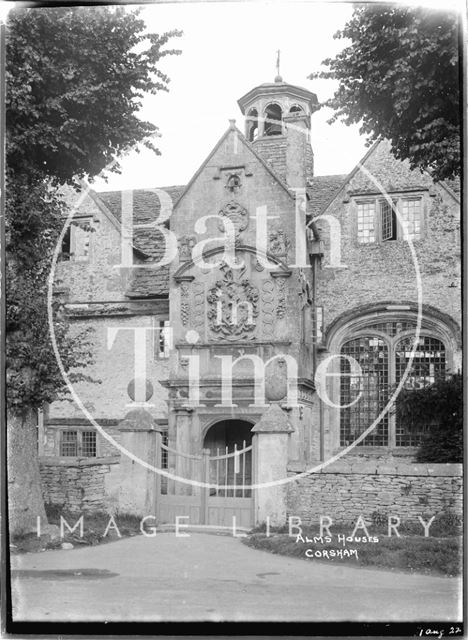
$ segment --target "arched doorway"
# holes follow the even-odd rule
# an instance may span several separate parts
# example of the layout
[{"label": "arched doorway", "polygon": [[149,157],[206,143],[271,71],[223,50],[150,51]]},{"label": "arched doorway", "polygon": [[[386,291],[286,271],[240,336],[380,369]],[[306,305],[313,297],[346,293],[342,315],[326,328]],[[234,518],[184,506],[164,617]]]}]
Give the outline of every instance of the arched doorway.
[{"label": "arched doorway", "polygon": [[243,420],[228,419],[217,422],[206,431],[203,443],[203,448],[209,451],[207,475],[210,486],[207,498],[207,516],[208,524],[232,526],[233,516],[238,526],[251,526],[253,522],[253,493],[250,487],[253,481],[252,430],[253,423]]},{"label": "arched doorway", "polygon": [[204,438],[203,447],[210,450],[210,455],[221,455],[221,453],[226,453],[223,449],[228,448],[230,452],[235,448],[242,449],[252,444],[252,435],[251,430],[254,424],[244,420],[227,419],[217,422],[210,427],[207,431]]}]

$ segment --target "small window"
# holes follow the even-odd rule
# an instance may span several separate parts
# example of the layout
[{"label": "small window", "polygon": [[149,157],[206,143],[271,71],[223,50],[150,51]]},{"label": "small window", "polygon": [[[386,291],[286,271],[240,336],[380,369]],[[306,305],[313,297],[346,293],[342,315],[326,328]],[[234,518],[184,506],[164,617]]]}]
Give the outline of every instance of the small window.
[{"label": "small window", "polygon": [[302,113],[303,111],[303,109],[298,105],[294,105],[290,108],[289,112],[292,113]]},{"label": "small window", "polygon": [[96,457],[96,433],[93,431],[83,431],[81,435],[82,436],[81,440],[81,455],[85,457]]},{"label": "small window", "polygon": [[394,208],[394,203],[390,204],[387,200],[383,200],[379,202],[380,206],[381,225],[382,235],[382,241],[397,240],[397,221],[396,214]]},{"label": "small window", "polygon": [[81,219],[78,221],[73,221],[67,229],[62,242],[62,247],[61,260],[66,261],[83,262],[89,260],[90,242],[90,237],[92,229],[91,223],[91,219]]},{"label": "small window", "polygon": [[96,431],[66,430],[62,430],[60,436],[60,455],[64,457],[97,457],[97,448]]},{"label": "small window", "polygon": [[74,457],[78,456],[78,431],[61,431],[60,456],[74,456]]},{"label": "small window", "polygon": [[403,230],[403,239],[419,240],[421,237],[421,198],[402,198],[401,200],[399,213],[400,213]]},{"label": "small window", "polygon": [[65,233],[62,243],[62,248],[61,257],[62,261],[69,261],[71,256],[71,229],[72,228],[68,227]]},{"label": "small window", "polygon": [[[164,469],[168,469],[168,452],[164,447],[161,451],[161,468]],[[164,430],[161,434],[161,440],[162,444],[166,447],[168,447],[168,432]]]},{"label": "small window", "polygon": [[376,237],[375,232],[375,201],[371,201],[367,202],[358,203],[358,243],[368,243],[375,242]]},{"label": "small window", "polygon": [[323,308],[322,306],[318,306],[317,308],[316,306],[316,340],[319,345],[322,342],[323,336]]},{"label": "small window", "polygon": [[379,198],[357,202],[357,237],[358,243],[363,244],[401,240],[419,240],[422,236],[422,219],[423,213],[421,197],[396,197],[391,200]]},{"label": "small window", "polygon": [[72,253],[74,261],[78,262],[87,261],[89,257],[90,236],[91,230],[89,221],[86,221],[72,226]]},{"label": "small window", "polygon": [[172,348],[172,329],[169,321],[159,321],[159,331],[157,337],[157,346],[158,344],[157,354],[156,354],[158,358],[169,358],[170,351]]}]

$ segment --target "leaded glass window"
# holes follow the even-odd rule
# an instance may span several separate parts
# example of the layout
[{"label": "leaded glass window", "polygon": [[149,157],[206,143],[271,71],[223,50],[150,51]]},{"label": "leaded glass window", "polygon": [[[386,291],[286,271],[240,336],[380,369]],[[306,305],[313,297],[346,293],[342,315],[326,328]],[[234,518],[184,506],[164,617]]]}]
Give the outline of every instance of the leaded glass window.
[{"label": "leaded glass window", "polygon": [[396,216],[393,205],[386,200],[382,200],[379,204],[380,204],[381,223],[381,229],[382,241],[395,240],[397,239],[397,223]]},{"label": "leaded glass window", "polygon": [[401,222],[403,227],[404,239],[419,240],[421,236],[421,198],[414,199],[403,198],[400,202],[400,207],[399,211],[401,218]]},{"label": "leaded glass window", "polygon": [[[351,363],[343,357],[341,361],[341,375],[340,379],[341,393],[341,406],[352,405],[341,410],[341,445],[349,445],[369,427],[378,416],[387,403],[388,399],[388,349],[383,339],[373,336],[355,338],[345,343],[341,349],[341,353],[354,359],[360,365],[362,376],[351,376]],[[388,444],[388,415],[385,415],[373,431],[360,444],[364,446],[383,446]]]},{"label": "leaded glass window", "polygon": [[358,203],[357,208],[358,239],[358,242],[363,243],[368,243],[375,242],[376,237],[375,234],[375,202],[373,201]]},{"label": "leaded glass window", "polygon": [[[407,367],[411,364],[404,386],[409,389],[418,389],[433,383],[438,377],[446,375],[446,351],[444,343],[436,337],[422,334],[415,345],[416,321],[411,319],[391,320],[385,321],[370,321],[367,327],[361,329],[359,335],[345,341],[341,349],[341,355],[350,357],[357,362],[362,372],[358,377],[346,358],[340,358],[340,446],[347,446],[371,426],[386,406],[394,390],[405,374]],[[358,446],[390,446],[405,447],[418,445],[427,429],[404,428],[396,419],[395,413],[391,408],[383,417],[371,433],[358,444]],[[378,331],[383,335],[374,335],[372,331]],[[413,344],[415,348],[412,362]]]}]

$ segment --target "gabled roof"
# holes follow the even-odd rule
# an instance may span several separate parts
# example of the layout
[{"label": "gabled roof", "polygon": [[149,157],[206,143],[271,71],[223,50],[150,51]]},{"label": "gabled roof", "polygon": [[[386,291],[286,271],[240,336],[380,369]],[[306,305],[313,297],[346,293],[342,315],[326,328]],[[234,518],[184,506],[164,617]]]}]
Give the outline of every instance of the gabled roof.
[{"label": "gabled roof", "polygon": [[204,161],[195,173],[183,191],[175,204],[176,207],[188,192],[205,167],[216,153],[228,136],[232,131],[236,132],[239,140],[253,155],[271,175],[286,193],[294,200],[294,195],[293,193],[282,179],[248,141],[239,129],[235,125],[235,120],[230,120],[230,126],[221,137],[218,142]]},{"label": "gabled roof", "polygon": [[316,176],[309,180],[309,184],[307,188],[307,192],[309,196],[308,213],[314,217],[319,215],[324,212],[327,206],[336,195],[347,178],[347,174]]},{"label": "gabled roof", "polygon": [[[154,190],[136,189],[133,193],[133,214],[134,234],[133,243],[135,248],[147,258],[145,262],[159,261],[163,257],[165,249],[165,244],[159,231],[153,228],[140,228],[136,225],[154,222],[160,217],[161,204],[157,194]],[[126,295],[132,297],[159,297],[168,295],[169,287],[169,269],[168,265],[151,268],[142,268],[134,267],[133,277]],[[99,192],[96,194],[120,224],[122,216],[122,191]],[[173,203],[180,196],[183,186],[170,186],[159,189],[169,195]]]},{"label": "gabled roof", "polygon": [[[308,190],[311,201],[309,204],[309,210],[313,217],[324,212],[341,191],[345,188],[381,145],[385,145],[389,146],[389,141],[380,137],[369,149],[347,176],[318,176],[313,178],[310,182],[311,186]],[[393,188],[400,191],[404,191],[412,188],[420,187],[430,181],[434,184],[438,184],[449,193],[456,202],[460,203],[460,179],[448,180],[435,183],[430,175],[427,171],[420,171],[414,170],[408,172],[408,177],[402,181],[396,180]],[[395,158],[388,148],[388,152],[396,163],[404,162]]]}]

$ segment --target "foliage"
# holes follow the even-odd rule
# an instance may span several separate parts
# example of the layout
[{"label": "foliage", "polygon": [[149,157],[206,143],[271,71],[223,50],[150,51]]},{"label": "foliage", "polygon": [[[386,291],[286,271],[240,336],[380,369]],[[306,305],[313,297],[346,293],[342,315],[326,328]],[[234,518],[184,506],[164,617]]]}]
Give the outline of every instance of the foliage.
[{"label": "foliage", "polygon": [[366,135],[369,144],[381,137],[389,138],[395,158],[409,160],[412,168],[428,169],[436,180],[456,178],[460,171],[460,75],[458,44],[458,16],[448,11],[377,3],[356,5],[351,20],[334,37],[351,40],[351,44],[333,59],[327,59],[321,63],[328,67],[327,71],[313,73],[310,78],[338,79],[339,85],[332,98],[322,103],[335,111],[330,123],[341,117],[346,124],[361,123],[360,132]]},{"label": "foliage", "polygon": [[[180,33],[147,34],[137,11],[128,11],[123,8],[69,8],[15,9],[8,15],[6,53],[6,193],[5,204],[7,273],[7,372],[9,409],[21,414],[53,400],[66,388],[55,361],[48,330],[47,285],[53,251],[64,222],[64,206],[59,189],[65,182],[77,186],[77,178],[96,175],[120,153],[142,142],[157,152],[149,137],[157,131],[155,125],[137,118],[143,94],[167,89],[168,78],[156,67],[159,58],[179,52],[164,48],[171,37]],[[92,361],[89,331],[72,335],[59,298],[55,297],[53,302],[55,331],[61,358],[73,382],[90,379],[81,370]]]},{"label": "foliage", "polygon": [[140,142],[157,152],[149,137],[157,132],[156,126],[137,117],[144,94],[168,90],[169,79],[156,66],[161,57],[181,52],[164,48],[171,37],[181,35],[177,30],[160,35],[145,33],[145,22],[138,17],[138,11],[128,11],[124,8],[73,8],[21,9],[9,13],[6,52],[8,159],[9,165],[24,168],[30,166],[56,181],[69,183],[73,177],[95,176],[122,152]]},{"label": "foliage", "polygon": [[[57,393],[64,385],[50,342],[47,306],[47,284],[51,263],[51,258],[63,220],[62,219],[63,203],[58,196],[55,189],[35,175],[19,173],[8,180],[8,195],[6,199],[6,236],[8,301],[6,313],[6,327],[8,339],[6,343],[8,398],[9,407],[18,411],[27,407],[35,408],[54,399]],[[70,379],[74,382],[91,379],[78,370],[92,361],[89,328],[71,336],[59,299],[55,297],[53,301],[54,328],[63,363],[67,370],[74,369],[70,374]]]},{"label": "foliage", "polygon": [[461,373],[457,373],[437,380],[432,384],[422,389],[412,390],[402,390],[396,402],[397,419],[408,429],[428,426],[428,432],[418,450],[417,461],[424,462],[459,463],[463,461],[463,382]]}]

